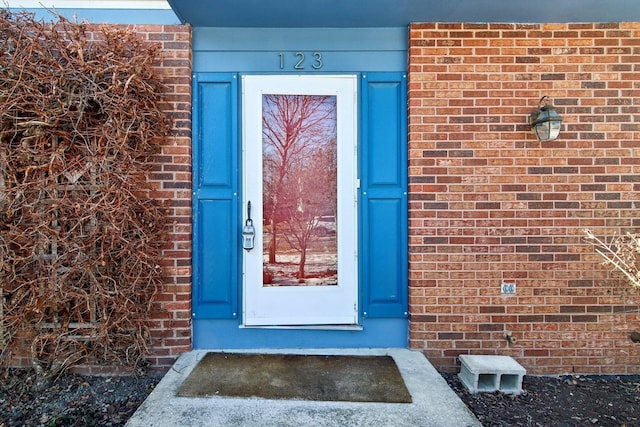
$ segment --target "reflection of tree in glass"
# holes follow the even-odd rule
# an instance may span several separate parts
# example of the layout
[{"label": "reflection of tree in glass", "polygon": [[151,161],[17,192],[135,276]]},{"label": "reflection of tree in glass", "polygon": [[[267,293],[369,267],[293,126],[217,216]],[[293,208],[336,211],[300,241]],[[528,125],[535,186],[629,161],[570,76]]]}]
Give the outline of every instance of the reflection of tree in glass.
[{"label": "reflection of tree in glass", "polygon": [[336,96],[277,95],[263,95],[263,177],[264,185],[263,200],[265,223],[268,227],[269,238],[268,263],[276,263],[278,224],[285,223],[288,231],[282,234],[287,242],[301,254],[298,274],[298,278],[303,278],[307,246],[313,237],[318,218],[323,215],[336,215]]},{"label": "reflection of tree in glass", "polygon": [[321,216],[334,216],[334,207],[330,204],[336,192],[335,174],[329,172],[336,169],[329,167],[330,161],[333,157],[331,151],[319,148],[309,153],[313,161],[305,162],[294,162],[293,168],[288,176],[292,182],[286,182],[283,189],[282,199],[289,212],[285,221],[287,230],[283,235],[288,244],[300,252],[300,258],[297,278],[305,278],[305,268],[307,249],[312,239],[319,234],[316,232]]}]

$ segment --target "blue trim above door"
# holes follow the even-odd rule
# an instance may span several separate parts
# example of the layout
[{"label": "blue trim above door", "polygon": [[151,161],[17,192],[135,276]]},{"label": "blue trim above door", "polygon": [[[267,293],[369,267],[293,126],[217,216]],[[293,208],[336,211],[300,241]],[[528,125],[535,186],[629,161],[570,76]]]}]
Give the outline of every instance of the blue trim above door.
[{"label": "blue trim above door", "polygon": [[[193,28],[193,69],[196,73],[213,72],[271,73],[275,74],[286,73],[304,74],[309,73],[351,73],[366,70],[370,72],[406,72],[408,45],[408,30],[406,26],[393,28]],[[317,69],[318,63],[312,62],[315,52],[322,56],[322,66]],[[300,54],[305,56],[305,60],[299,64]]]}]

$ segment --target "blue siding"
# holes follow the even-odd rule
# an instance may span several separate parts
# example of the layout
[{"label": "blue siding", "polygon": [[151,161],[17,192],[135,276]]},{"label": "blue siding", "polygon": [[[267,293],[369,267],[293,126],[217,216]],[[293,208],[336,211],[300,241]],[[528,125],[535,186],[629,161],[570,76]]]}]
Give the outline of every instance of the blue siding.
[{"label": "blue siding", "polygon": [[362,78],[362,107],[361,214],[362,239],[361,244],[361,279],[363,283],[363,305],[367,317],[406,317],[408,310],[407,205],[407,133],[406,75],[400,73],[369,73]]},{"label": "blue siding", "polygon": [[[193,28],[193,71],[198,72],[245,72],[268,73],[311,73],[334,72],[358,72],[362,70],[377,71],[405,71],[407,62],[407,28],[293,28]],[[311,68],[310,63],[303,69],[294,69],[298,51],[310,59],[314,52],[322,53],[323,67],[319,70]],[[285,63],[281,63],[280,53]]]},{"label": "blue siding", "polygon": [[239,267],[238,263],[239,237],[237,224],[238,212],[238,172],[239,166],[238,149],[237,78],[235,74],[201,74],[194,77],[193,114],[193,169],[194,191],[193,203],[194,221],[193,240],[194,250],[193,269],[194,273],[193,318],[234,318],[238,317]]},{"label": "blue siding", "polygon": [[406,319],[396,318],[384,319],[363,319],[361,330],[320,329],[286,328],[273,329],[265,328],[241,328],[236,320],[215,320],[209,319],[197,320],[193,322],[193,348],[198,349],[249,349],[272,348],[372,348],[376,347],[383,348],[397,347],[406,348],[408,341],[408,328]]}]

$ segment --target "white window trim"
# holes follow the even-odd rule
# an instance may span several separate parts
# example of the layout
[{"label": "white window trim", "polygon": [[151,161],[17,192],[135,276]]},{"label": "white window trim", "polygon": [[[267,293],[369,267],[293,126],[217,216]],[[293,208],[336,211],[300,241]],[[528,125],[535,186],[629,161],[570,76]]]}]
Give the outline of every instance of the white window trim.
[{"label": "white window trim", "polygon": [[139,0],[135,1],[123,0],[95,0],[91,1],[83,0],[5,0],[5,5],[11,8],[40,9],[40,8],[61,9],[136,9],[151,10],[155,9],[162,10],[170,10],[171,8],[166,0]]}]

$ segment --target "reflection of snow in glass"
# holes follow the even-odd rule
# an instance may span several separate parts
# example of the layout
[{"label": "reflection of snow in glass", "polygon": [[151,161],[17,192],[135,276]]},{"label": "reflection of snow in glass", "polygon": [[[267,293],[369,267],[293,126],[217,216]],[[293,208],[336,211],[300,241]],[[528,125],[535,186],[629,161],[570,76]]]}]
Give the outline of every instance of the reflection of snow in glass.
[{"label": "reflection of snow in glass", "polygon": [[278,254],[278,263],[274,264],[268,264],[268,256],[265,255],[264,260],[265,267],[269,272],[269,279],[264,281],[265,286],[322,286],[337,285],[338,281],[337,268],[337,253],[316,253],[308,255],[306,266],[306,277],[300,280],[295,277],[298,270],[299,255],[293,254]]}]

